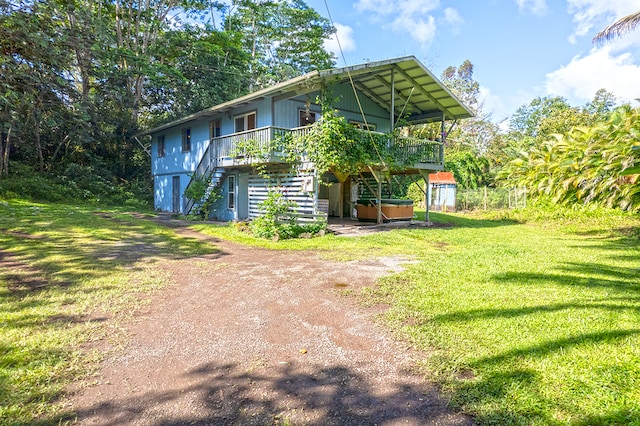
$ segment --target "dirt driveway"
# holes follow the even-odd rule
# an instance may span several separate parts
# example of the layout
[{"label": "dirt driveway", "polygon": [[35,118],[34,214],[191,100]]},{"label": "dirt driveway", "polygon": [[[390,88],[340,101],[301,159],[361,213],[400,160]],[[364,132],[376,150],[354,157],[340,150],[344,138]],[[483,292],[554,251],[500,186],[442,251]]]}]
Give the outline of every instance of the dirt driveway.
[{"label": "dirt driveway", "polygon": [[[215,240],[221,253],[188,260],[168,260],[158,264],[173,277],[173,283],[155,296],[150,308],[125,327],[128,337],[124,347],[109,349],[95,383],[77,392],[71,401],[82,425],[261,425],[282,424],[303,425],[434,424],[453,425],[472,424],[472,419],[451,411],[432,385],[411,372],[415,359],[426,355],[409,350],[372,321],[375,310],[358,306],[352,298],[340,293],[345,289],[357,289],[374,284],[376,278],[399,269],[402,259],[383,259],[342,263],[326,261],[309,252],[275,252]],[[192,231],[178,227],[178,232],[185,236],[205,238]]]}]

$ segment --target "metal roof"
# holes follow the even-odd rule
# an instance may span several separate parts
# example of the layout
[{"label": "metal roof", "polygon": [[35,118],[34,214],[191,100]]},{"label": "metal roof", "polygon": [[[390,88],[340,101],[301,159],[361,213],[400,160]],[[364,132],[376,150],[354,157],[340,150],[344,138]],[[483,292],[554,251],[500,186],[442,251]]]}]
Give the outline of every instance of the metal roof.
[{"label": "metal roof", "polygon": [[393,97],[395,116],[405,114],[405,120],[412,123],[420,123],[445,120],[454,120],[471,117],[475,115],[433,75],[428,69],[413,56],[398,58],[345,67],[312,72],[198,112],[141,133],[141,135],[151,134],[195,120],[202,117],[211,116],[266,97],[270,97],[280,100],[320,90],[321,86],[339,83],[353,83],[356,88],[385,110],[389,112]]}]

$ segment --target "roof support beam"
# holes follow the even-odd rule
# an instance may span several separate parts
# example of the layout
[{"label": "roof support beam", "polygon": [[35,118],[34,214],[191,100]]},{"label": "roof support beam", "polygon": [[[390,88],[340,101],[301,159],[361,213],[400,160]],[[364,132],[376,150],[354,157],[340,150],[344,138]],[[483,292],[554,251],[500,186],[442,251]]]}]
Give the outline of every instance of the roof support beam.
[{"label": "roof support beam", "polygon": [[361,83],[357,81],[353,81],[357,89],[362,92],[370,99],[382,108],[386,110],[388,106],[387,102],[379,96],[372,92],[365,86]]},{"label": "roof support beam", "polygon": [[[445,116],[447,115],[447,111],[446,107],[419,84],[418,85],[417,81],[399,67],[394,67],[423,94],[440,107]],[[454,118],[453,116],[449,118]]]},{"label": "roof support beam", "polygon": [[443,121],[446,117],[444,111],[434,111],[436,112],[424,113],[426,114],[415,115],[409,116],[409,121],[416,124],[430,122],[439,121]]},{"label": "roof support beam", "polygon": [[[410,96],[405,96],[402,92],[398,90],[394,90],[394,93],[405,101],[405,103],[410,104],[413,109],[417,110],[419,109],[415,103],[410,102]],[[391,90],[393,90],[390,84],[380,76],[377,76],[377,80],[382,84]]]}]

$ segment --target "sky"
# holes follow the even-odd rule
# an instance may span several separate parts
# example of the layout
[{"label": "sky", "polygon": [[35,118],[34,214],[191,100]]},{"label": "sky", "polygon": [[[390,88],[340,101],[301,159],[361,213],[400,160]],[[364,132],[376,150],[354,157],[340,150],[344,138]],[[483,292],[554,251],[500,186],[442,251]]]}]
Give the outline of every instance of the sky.
[{"label": "sky", "polygon": [[517,108],[531,102],[535,97],[558,96],[565,97],[571,105],[580,106],[593,99],[597,90],[603,88],[613,93],[618,103],[630,103],[635,106],[640,95],[640,28],[602,46],[593,45],[592,39],[600,30],[621,17],[640,10],[640,0],[306,0],[307,4],[325,17],[331,16],[344,56],[340,54],[335,38],[327,42],[325,48],[337,54],[339,67],[411,55],[415,56],[438,77],[447,66],[457,66],[467,59],[474,64],[474,79],[480,84],[484,113],[489,114],[492,121],[505,124]]}]

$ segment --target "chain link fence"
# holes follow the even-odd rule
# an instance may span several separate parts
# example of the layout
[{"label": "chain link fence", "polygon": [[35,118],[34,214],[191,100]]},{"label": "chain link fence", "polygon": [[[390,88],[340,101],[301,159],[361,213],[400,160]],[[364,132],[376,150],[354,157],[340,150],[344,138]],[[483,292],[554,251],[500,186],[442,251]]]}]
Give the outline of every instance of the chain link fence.
[{"label": "chain link fence", "polygon": [[517,188],[492,188],[485,187],[476,189],[466,189],[458,188],[456,195],[456,207],[458,211],[473,210],[485,210],[506,209],[521,208],[526,207],[527,201],[527,191],[525,187]]}]

